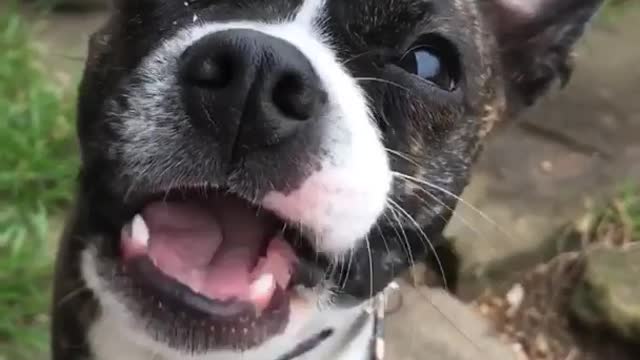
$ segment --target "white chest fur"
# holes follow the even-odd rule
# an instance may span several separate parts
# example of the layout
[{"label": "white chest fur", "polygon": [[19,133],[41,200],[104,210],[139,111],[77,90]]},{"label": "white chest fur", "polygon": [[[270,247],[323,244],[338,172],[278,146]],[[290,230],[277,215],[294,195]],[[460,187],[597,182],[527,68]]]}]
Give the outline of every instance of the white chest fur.
[{"label": "white chest fur", "polygon": [[[161,344],[155,342],[142,333],[137,333],[132,329],[124,326],[121,316],[105,312],[90,330],[89,341],[95,360],[276,360],[304,340],[303,334],[308,337],[311,332],[305,331],[295,335],[287,331],[282,335],[255,349],[242,353],[222,351],[199,355],[192,355],[176,352]],[[366,322],[358,324],[361,309],[346,311],[328,311],[319,315],[315,323],[304,327],[308,329],[313,328],[330,327],[334,329],[333,335],[311,351],[295,359],[298,360],[367,360],[373,324],[372,318],[367,318]]]}]

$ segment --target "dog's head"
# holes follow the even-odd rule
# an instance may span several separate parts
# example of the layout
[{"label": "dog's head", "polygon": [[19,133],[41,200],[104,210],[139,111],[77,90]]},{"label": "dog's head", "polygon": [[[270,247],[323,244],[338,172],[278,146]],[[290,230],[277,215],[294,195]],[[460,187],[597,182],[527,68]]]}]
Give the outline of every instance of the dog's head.
[{"label": "dog's head", "polygon": [[122,320],[123,329],[158,352],[217,354],[245,350],[245,356],[296,343],[332,327],[337,313],[359,306],[430,249],[429,239],[442,231],[468,179],[471,166],[484,134],[500,119],[517,114],[549,89],[556,80],[566,81],[571,71],[570,50],[601,1],[595,0],[119,0],[107,25],[92,38],[88,63],[80,93],[79,126],[83,163],[80,181],[79,228],[74,237],[81,245],[83,278],[96,295],[103,312]]}]

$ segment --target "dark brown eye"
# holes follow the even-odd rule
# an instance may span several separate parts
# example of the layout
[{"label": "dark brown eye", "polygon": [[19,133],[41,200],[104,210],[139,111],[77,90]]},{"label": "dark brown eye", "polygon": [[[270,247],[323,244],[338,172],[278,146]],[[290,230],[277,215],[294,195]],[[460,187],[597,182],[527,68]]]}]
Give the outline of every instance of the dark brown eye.
[{"label": "dark brown eye", "polygon": [[454,91],[457,85],[459,74],[459,65],[454,51],[443,41],[439,41],[432,44],[425,44],[427,41],[421,41],[421,44],[415,46],[405,53],[400,60],[398,65],[406,71],[432,83],[442,89],[448,91]]}]

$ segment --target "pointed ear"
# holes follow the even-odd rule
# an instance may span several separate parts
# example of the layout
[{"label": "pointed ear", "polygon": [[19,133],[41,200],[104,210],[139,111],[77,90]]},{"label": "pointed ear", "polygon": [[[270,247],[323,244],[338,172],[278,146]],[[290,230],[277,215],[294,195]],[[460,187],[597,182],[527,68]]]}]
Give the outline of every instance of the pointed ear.
[{"label": "pointed ear", "polygon": [[504,77],[507,83],[507,99],[510,110],[516,113],[533,104],[541,96],[545,94],[556,81],[563,85],[570,79],[573,67],[571,53],[576,43],[584,33],[585,28],[601,6],[604,0],[481,0],[495,34],[503,67]]}]

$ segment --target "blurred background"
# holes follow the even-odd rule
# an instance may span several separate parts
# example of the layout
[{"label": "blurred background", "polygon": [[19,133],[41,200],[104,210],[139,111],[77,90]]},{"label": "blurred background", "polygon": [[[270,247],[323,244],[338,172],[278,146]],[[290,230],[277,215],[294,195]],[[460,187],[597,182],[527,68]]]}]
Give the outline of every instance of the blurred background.
[{"label": "blurred background", "polygon": [[[640,238],[640,26],[640,1],[611,0],[598,18],[587,38],[579,46],[576,72],[569,87],[543,101],[517,123],[492,135],[447,234],[460,258],[459,284],[454,294],[437,290],[439,276],[418,265],[407,278],[410,289],[402,287],[402,305],[388,317],[389,359],[424,359],[426,353],[436,360],[497,359],[595,360],[604,359],[637,359],[640,349],[640,248],[633,243]],[[45,359],[47,354],[49,297],[53,256],[66,209],[70,202],[78,164],[74,124],[75,89],[83,66],[88,35],[106,19],[105,0],[0,0],[0,360]]]}]

